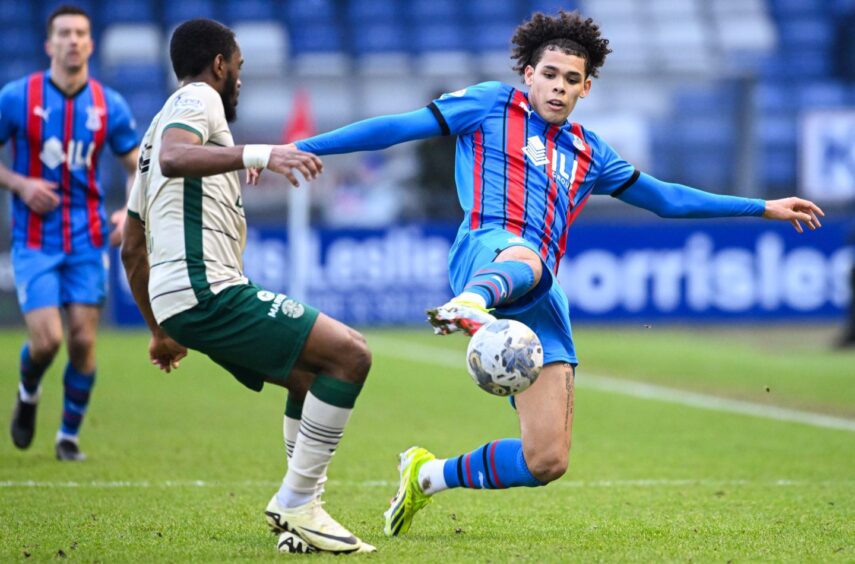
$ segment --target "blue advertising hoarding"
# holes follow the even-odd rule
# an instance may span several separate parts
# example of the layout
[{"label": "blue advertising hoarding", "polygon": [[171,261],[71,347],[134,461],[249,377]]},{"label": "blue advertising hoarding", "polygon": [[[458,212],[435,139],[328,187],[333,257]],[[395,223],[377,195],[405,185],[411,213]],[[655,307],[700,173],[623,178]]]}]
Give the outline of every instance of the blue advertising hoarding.
[{"label": "blue advertising hoarding", "polygon": [[[568,253],[560,265],[559,278],[570,300],[572,318],[581,321],[732,321],[815,320],[840,318],[851,298],[847,280],[855,252],[845,245],[850,227],[845,221],[828,221],[820,231],[798,234],[787,224],[753,221],[657,221],[651,222],[588,222],[574,227],[568,239]],[[426,224],[363,230],[315,230],[310,238],[308,302],[332,316],[352,325],[393,325],[422,323],[425,309],[444,302],[450,297],[447,275],[447,257],[457,226]],[[284,227],[250,228],[244,262],[245,272],[254,282],[271,291],[288,293],[290,274],[287,239]],[[141,323],[118,260],[112,260],[112,312],[118,324]]]}]

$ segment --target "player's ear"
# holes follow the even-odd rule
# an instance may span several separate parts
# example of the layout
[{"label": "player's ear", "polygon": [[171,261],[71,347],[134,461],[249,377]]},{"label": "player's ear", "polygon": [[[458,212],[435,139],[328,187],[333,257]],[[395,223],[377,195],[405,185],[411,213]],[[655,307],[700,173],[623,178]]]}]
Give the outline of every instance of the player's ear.
[{"label": "player's ear", "polygon": [[52,50],[50,40],[49,38],[45,40],[44,47],[46,55],[50,58],[52,58]]},{"label": "player's ear", "polygon": [[589,76],[588,78],[586,78],[584,82],[582,91],[580,94],[580,98],[584,98],[588,96],[590,93],[592,86],[592,80]]},{"label": "player's ear", "polygon": [[213,73],[216,78],[223,78],[226,74],[226,62],[225,57],[221,54],[216,54],[213,64]]},{"label": "player's ear", "polygon": [[524,70],[524,81],[526,85],[530,87],[533,83],[533,79],[535,68],[531,65],[527,65]]}]

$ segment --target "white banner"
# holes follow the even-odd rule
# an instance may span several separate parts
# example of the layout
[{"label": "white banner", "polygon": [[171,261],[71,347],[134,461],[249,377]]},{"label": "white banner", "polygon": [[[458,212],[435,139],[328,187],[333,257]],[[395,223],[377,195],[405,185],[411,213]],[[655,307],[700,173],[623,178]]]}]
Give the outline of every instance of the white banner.
[{"label": "white banner", "polygon": [[805,198],[821,201],[841,201],[855,200],[855,108],[835,110],[815,110],[804,113],[802,117],[800,143],[800,191]]}]

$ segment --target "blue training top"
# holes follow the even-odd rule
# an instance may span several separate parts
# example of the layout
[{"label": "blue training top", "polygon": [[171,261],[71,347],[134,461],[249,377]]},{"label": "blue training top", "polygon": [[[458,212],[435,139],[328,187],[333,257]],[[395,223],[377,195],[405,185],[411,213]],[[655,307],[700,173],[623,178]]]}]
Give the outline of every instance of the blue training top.
[{"label": "blue training top", "polygon": [[549,124],[534,111],[525,92],[499,82],[486,82],[444,95],[420,111],[365,120],[297,143],[299,148],[319,155],[381,149],[402,142],[444,134],[457,134],[456,181],[459,199],[465,215],[457,238],[474,229],[497,227],[518,235],[539,249],[541,257],[554,272],[565,252],[569,228],[591,194],[611,195],[665,217],[708,217],[762,215],[766,205],[764,201],[712,194],[677,184],[665,183],[636,170],[595,134],[577,123]]}]

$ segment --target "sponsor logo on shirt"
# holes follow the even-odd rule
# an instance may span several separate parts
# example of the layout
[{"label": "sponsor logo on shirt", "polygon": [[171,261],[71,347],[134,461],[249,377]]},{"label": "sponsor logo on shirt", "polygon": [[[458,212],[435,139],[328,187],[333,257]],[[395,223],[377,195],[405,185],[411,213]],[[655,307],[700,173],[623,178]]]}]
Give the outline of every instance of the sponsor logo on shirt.
[{"label": "sponsor logo on shirt", "polygon": [[56,137],[51,137],[43,143],[40,155],[40,159],[45,166],[52,169],[57,167],[66,162],[70,170],[76,170],[90,167],[95,148],[95,143],[91,141],[87,144],[86,142],[72,139],[68,141],[68,146],[64,148],[61,141]]},{"label": "sponsor logo on shirt", "polygon": [[528,138],[527,145],[523,149],[524,153],[535,166],[542,166],[548,163],[545,146],[539,136],[532,136]]},{"label": "sponsor logo on shirt", "polygon": [[174,108],[184,108],[201,111],[204,111],[205,103],[201,99],[189,96],[185,93],[177,95],[173,104]]}]

